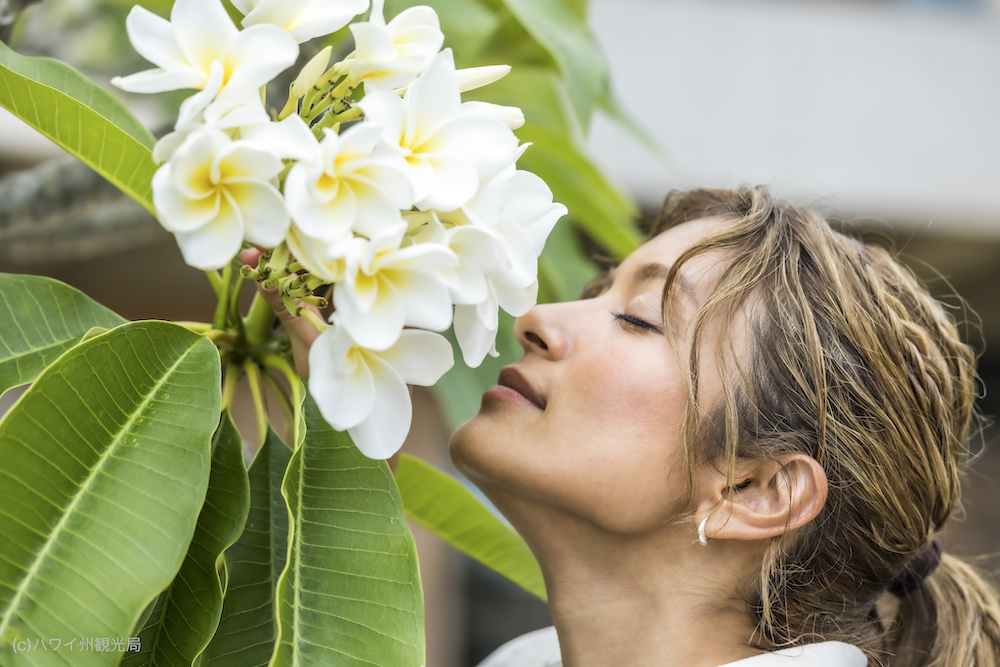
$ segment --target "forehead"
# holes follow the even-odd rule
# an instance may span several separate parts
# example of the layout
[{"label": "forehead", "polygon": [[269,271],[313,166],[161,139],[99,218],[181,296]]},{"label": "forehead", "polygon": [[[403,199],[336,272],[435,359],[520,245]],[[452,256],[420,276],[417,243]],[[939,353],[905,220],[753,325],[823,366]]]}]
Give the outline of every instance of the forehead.
[{"label": "forehead", "polygon": [[[717,218],[704,218],[686,222],[668,229],[647,241],[626,258],[619,267],[618,273],[632,273],[644,265],[653,264],[673,265],[677,258],[693,245],[706,237],[721,231],[727,221]],[[682,282],[695,286],[713,277],[713,268],[719,266],[718,255],[710,254],[695,257],[684,265]]]}]

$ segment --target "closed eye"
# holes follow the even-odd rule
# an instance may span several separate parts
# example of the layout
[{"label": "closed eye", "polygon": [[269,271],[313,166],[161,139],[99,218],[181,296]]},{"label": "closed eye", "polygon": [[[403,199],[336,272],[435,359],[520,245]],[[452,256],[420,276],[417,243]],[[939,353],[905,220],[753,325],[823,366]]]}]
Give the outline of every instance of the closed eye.
[{"label": "closed eye", "polygon": [[640,332],[653,331],[658,333],[662,333],[660,327],[641,319],[628,314],[611,311],[615,319],[621,323],[624,328]]}]

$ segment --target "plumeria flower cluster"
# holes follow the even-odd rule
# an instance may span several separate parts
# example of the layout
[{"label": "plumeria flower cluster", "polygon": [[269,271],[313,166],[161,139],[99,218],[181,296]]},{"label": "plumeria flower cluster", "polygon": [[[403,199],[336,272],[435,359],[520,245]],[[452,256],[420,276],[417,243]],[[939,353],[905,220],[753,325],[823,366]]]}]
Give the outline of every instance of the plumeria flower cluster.
[{"label": "plumeria flower cluster", "polygon": [[[196,91],[181,105],[175,129],[156,144],[153,157],[162,164],[153,178],[153,199],[161,224],[174,234],[187,264],[205,270],[221,269],[248,243],[267,248],[258,267],[244,267],[244,275],[279,288],[288,305],[324,303],[313,291],[332,286],[333,314],[310,351],[310,389],[325,418],[338,430],[347,430],[363,453],[383,459],[397,451],[409,429],[412,410],[406,384],[432,385],[453,365],[451,346],[439,333],[452,325],[466,363],[474,367],[495,350],[499,307],[517,317],[534,305],[537,295],[537,259],[553,226],[566,211],[539,177],[515,167],[524,147],[512,132],[524,122],[519,108],[460,100],[462,93],[497,80],[510,70],[504,65],[456,70],[433,8],[413,6],[386,23],[381,0],[343,0],[233,0],[244,16],[238,29],[218,0],[175,0],[169,21],[138,6],[127,16],[127,31],[135,49],[157,67],[112,81],[125,91],[151,93],[190,88]],[[300,43],[347,27],[354,37],[355,51],[331,65],[331,48],[324,48],[301,69],[280,112],[269,114],[263,95],[266,84],[297,61]]]}]

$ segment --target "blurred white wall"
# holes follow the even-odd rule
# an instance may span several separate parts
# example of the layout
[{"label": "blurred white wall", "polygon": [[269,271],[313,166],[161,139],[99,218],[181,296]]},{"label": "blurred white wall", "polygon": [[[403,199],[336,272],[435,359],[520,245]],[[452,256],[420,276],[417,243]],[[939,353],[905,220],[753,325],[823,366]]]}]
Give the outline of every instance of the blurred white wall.
[{"label": "blurred white wall", "polygon": [[680,168],[669,171],[635,141],[602,117],[595,120],[589,145],[607,172],[646,207],[655,207],[669,188],[699,185],[732,186],[744,183],[768,183],[782,196],[829,201],[849,215],[868,215],[916,224],[933,219],[930,231],[1000,238],[1000,21],[997,0],[961,3],[969,7],[941,9],[914,2],[714,0],[591,0],[591,23],[609,61],[613,85],[621,101],[658,140]]}]

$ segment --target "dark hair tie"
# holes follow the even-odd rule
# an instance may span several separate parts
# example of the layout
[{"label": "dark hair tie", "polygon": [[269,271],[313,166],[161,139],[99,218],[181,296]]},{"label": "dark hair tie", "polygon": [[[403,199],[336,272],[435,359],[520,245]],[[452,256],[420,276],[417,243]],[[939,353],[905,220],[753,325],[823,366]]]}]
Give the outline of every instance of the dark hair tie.
[{"label": "dark hair tie", "polygon": [[905,569],[890,581],[887,588],[888,592],[899,598],[904,597],[922,585],[925,579],[933,573],[940,563],[943,549],[941,541],[936,537],[927,546],[923,548]]}]

